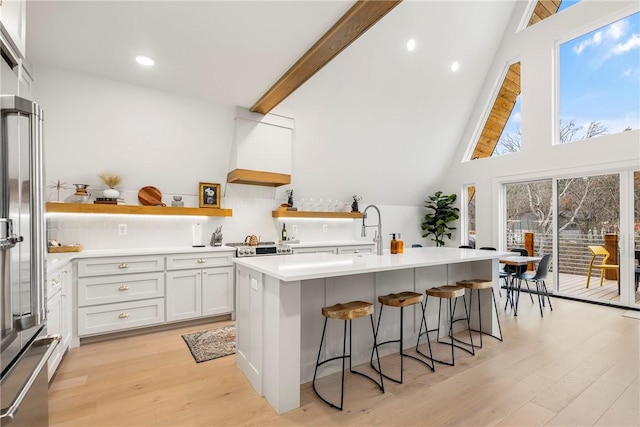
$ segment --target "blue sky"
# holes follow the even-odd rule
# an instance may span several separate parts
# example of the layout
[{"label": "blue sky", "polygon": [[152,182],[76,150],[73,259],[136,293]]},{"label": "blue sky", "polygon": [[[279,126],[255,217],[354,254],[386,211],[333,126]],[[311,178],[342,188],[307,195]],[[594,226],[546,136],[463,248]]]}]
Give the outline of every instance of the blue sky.
[{"label": "blue sky", "polygon": [[[587,126],[591,121],[596,121],[608,128],[610,133],[618,133],[627,128],[636,129],[640,128],[640,12],[590,32],[560,45],[559,59],[560,79],[560,118],[564,123],[574,119],[578,126]],[[519,99],[505,128],[505,133],[515,133],[520,125],[520,104]],[[559,12],[578,2],[565,0],[560,5]]]}]

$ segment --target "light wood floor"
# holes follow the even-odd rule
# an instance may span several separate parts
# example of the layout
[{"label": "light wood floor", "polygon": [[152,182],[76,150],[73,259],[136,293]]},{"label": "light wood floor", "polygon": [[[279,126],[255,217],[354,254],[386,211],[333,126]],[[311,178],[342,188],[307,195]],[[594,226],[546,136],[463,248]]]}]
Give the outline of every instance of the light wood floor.
[{"label": "light wood floor", "polygon": [[[340,412],[319,401],[308,384],[302,385],[301,408],[279,416],[256,393],[234,364],[234,356],[196,364],[181,337],[182,333],[205,329],[214,325],[204,325],[84,345],[67,353],[50,387],[50,426],[179,426],[308,425],[473,426],[496,425],[506,426],[539,425],[584,426],[640,426],[640,320],[622,316],[626,310],[552,298],[554,312],[547,311],[542,319],[537,307],[522,299],[518,317],[501,313],[504,343],[485,337],[484,346],[473,356],[457,352],[456,367],[437,365],[435,373],[410,359],[405,362],[405,381],[403,385],[385,382],[386,393],[382,394],[368,381],[348,375],[344,411]],[[384,359],[383,367],[388,370],[398,366],[392,355]]]}]

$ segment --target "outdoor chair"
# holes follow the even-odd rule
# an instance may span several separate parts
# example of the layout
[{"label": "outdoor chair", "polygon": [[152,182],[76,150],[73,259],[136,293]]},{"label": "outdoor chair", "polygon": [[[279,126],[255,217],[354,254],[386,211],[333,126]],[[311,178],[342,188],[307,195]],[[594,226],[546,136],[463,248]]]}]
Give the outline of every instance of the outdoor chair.
[{"label": "outdoor chair", "polygon": [[538,295],[538,299],[540,307],[540,313],[543,318],[543,311],[542,309],[545,305],[544,297],[546,296],[551,310],[553,310],[547,288],[545,282],[549,269],[551,254],[544,254],[538,265],[535,274],[526,272],[523,273],[519,276],[520,282],[518,286],[518,295],[516,299],[516,313],[517,309],[522,279],[526,282],[528,288],[528,281],[532,281],[536,283],[536,290]]},{"label": "outdoor chair", "polygon": [[[615,270],[617,279],[619,285],[619,265],[615,264],[607,264],[610,254],[608,250],[601,246],[588,246],[588,247],[592,254],[592,258],[589,265],[588,274],[586,285],[586,288],[589,288],[592,269],[600,269],[600,286],[602,286],[606,270]],[[597,257],[603,257],[600,263],[596,263]]]}]

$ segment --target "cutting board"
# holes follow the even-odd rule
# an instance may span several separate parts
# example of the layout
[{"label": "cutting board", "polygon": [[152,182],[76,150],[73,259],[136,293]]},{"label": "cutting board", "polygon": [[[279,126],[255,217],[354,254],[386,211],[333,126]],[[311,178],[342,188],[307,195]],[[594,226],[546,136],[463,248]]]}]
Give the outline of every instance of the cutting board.
[{"label": "cutting board", "polygon": [[138,195],[138,199],[141,204],[147,206],[166,206],[162,201],[162,195],[159,189],[155,187],[151,186],[146,186],[139,190]]}]

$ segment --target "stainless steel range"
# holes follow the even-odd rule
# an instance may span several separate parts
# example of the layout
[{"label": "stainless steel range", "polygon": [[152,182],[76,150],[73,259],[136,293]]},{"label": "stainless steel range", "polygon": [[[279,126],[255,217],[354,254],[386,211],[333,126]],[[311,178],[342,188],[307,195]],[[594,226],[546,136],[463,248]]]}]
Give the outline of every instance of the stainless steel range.
[{"label": "stainless steel range", "polygon": [[292,254],[292,250],[290,246],[285,244],[279,244],[275,242],[260,242],[254,246],[249,245],[246,243],[225,243],[226,246],[236,247],[236,257],[251,257],[258,256],[281,255],[288,255]]}]

